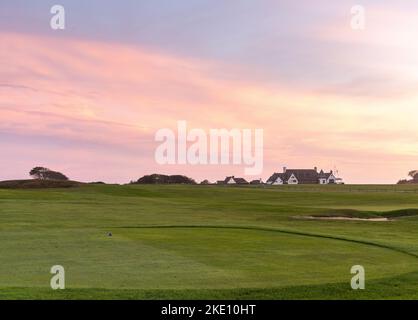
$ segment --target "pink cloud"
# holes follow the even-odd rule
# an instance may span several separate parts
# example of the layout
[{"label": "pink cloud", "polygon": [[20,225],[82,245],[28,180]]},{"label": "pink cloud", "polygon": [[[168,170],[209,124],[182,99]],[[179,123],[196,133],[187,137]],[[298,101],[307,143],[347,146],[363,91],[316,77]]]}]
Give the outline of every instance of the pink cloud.
[{"label": "pink cloud", "polygon": [[[138,47],[114,43],[88,42],[75,39],[61,39],[0,32],[0,63],[5,66],[0,71],[0,130],[0,144],[6,155],[0,162],[2,178],[22,177],[32,165],[44,165],[63,170],[74,179],[125,182],[147,173],[158,172],[189,174],[198,179],[208,178],[215,180],[229,174],[242,175],[243,167],[183,166],[159,166],[153,161],[156,144],[153,139],[156,130],[167,127],[174,128],[179,120],[187,120],[190,127],[207,129],[212,128],[263,128],[265,133],[265,167],[263,178],[280,169],[282,165],[311,167],[315,165],[327,168],[338,166],[349,182],[393,182],[405,171],[413,168],[417,144],[415,124],[409,120],[418,113],[409,94],[402,101],[360,100],[355,96],[342,97],[331,92],[309,92],[281,84],[273,86],[245,78],[226,80],[221,74],[239,68],[209,61],[196,60],[154,52]],[[386,170],[384,175],[370,169],[372,165],[381,166],[384,158]]]}]

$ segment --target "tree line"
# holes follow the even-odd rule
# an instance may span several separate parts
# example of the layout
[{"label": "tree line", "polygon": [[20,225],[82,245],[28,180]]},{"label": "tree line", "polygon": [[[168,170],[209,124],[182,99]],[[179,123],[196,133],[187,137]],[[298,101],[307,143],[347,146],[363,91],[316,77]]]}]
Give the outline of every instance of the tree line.
[{"label": "tree line", "polygon": [[[130,184],[197,184],[195,180],[186,176],[182,175],[172,175],[154,174],[146,175],[142,177],[135,181],[131,181]],[[32,169],[29,173],[30,176],[35,179],[42,180],[68,181],[69,179],[66,175],[60,172],[52,170],[48,168],[39,166]],[[418,170],[413,170],[408,173],[409,179],[403,179],[398,181],[398,184],[418,184]],[[201,184],[209,184],[209,180],[204,180]]]},{"label": "tree line", "polygon": [[[196,184],[196,181],[191,178],[183,175],[171,175],[155,174],[150,175],[146,175],[136,181],[131,181],[130,184]],[[29,174],[33,179],[42,180],[67,181],[70,179],[64,174],[60,172],[52,170],[48,168],[39,166],[32,169]]]}]

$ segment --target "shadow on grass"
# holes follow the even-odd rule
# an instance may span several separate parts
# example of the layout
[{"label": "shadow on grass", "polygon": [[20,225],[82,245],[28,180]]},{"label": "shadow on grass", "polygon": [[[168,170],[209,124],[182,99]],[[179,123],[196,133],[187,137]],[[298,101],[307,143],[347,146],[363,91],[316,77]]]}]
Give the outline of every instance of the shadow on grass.
[{"label": "shadow on grass", "polygon": [[48,288],[6,288],[0,289],[0,299],[19,300],[108,300],[193,300],[199,299],[204,300],[214,299],[223,300],[247,300],[251,299],[258,300],[369,300],[396,299],[418,299],[418,271],[393,277],[366,281],[366,290],[352,290],[348,279],[346,283],[331,283],[325,284],[263,289],[247,289],[243,288],[235,289],[205,290],[193,289],[189,290],[152,290],[130,289],[103,289],[91,288],[76,289],[71,288],[55,291]]}]

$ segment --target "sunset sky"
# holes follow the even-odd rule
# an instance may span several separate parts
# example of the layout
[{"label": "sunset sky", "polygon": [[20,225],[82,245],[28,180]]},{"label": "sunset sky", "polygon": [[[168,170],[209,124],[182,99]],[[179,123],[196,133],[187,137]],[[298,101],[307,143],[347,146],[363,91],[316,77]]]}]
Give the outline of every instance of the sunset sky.
[{"label": "sunset sky", "polygon": [[[247,179],[266,178],[283,167],[336,169],[347,183],[394,183],[418,165],[418,2],[371,0],[352,1],[206,0],[163,1],[43,0],[0,0],[0,180],[27,178],[30,168],[40,165],[63,172],[74,180],[125,183],[151,173],[186,174],[199,181],[206,178],[212,181],[222,179],[227,175],[243,176],[243,166],[158,165],[154,159],[154,152],[159,143],[153,140],[156,131],[162,128],[176,128],[178,120],[186,120],[190,128],[264,129],[264,170],[262,175]],[[50,7],[59,3],[66,8],[66,30],[50,29]],[[365,30],[350,29],[351,6],[362,4],[366,10]]]}]

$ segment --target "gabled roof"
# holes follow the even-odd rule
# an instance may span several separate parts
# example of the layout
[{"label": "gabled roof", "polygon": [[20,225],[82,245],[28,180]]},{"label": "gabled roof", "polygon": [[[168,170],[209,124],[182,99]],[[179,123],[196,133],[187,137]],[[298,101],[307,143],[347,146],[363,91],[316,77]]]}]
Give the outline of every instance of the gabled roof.
[{"label": "gabled roof", "polygon": [[332,172],[330,173],[325,173],[321,170],[320,174],[314,169],[286,169],[286,171],[282,173],[274,173],[267,181],[267,183],[274,183],[279,177],[286,184],[292,175],[297,179],[299,184],[316,184],[319,182],[319,178],[322,177],[328,179]]},{"label": "gabled roof", "polygon": [[331,172],[325,172],[322,170],[321,170],[318,175],[318,178],[325,179],[329,179],[329,177],[333,174],[332,170]]},{"label": "gabled roof", "polygon": [[279,178],[282,180],[284,184],[287,184],[292,175],[298,180],[298,184],[317,184],[320,182],[319,179],[329,179],[334,174],[332,170],[329,172],[325,172],[322,170],[318,172],[316,167],[313,169],[288,169],[284,167],[283,169],[284,173],[275,173],[265,182],[268,184],[272,184]]},{"label": "gabled roof", "polygon": [[265,182],[268,183],[274,183],[279,177],[283,182],[284,176],[283,178],[283,173],[275,173]]},{"label": "gabled roof", "polygon": [[236,178],[234,177],[235,182],[238,184],[248,184],[248,182],[243,178]]},{"label": "gabled roof", "polygon": [[312,169],[287,169],[285,173],[284,174],[284,180],[287,181],[292,175],[293,174],[296,178],[297,179],[299,184],[314,184],[318,183],[318,173],[316,170]]},{"label": "gabled roof", "polygon": [[248,182],[243,178],[239,178],[232,176],[228,177],[226,177],[226,179],[224,181],[225,184],[228,183],[229,180],[232,179],[236,182],[234,183],[241,184],[248,184]]}]

